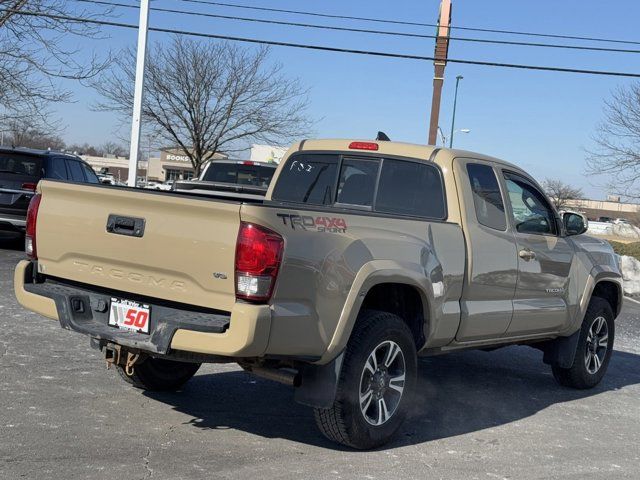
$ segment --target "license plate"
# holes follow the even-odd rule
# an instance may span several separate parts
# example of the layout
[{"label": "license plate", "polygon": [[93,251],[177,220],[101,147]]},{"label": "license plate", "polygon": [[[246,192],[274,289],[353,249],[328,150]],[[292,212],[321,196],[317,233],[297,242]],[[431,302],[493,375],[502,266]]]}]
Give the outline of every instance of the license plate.
[{"label": "license plate", "polygon": [[117,327],[121,329],[144,333],[149,333],[150,306],[136,302],[122,299],[111,298],[111,302],[109,318],[109,325]]}]

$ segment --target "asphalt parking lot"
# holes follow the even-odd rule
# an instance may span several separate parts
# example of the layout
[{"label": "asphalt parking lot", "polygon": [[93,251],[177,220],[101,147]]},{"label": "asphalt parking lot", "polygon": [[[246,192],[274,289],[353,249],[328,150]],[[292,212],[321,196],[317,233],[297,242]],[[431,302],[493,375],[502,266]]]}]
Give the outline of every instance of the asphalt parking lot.
[{"label": "asphalt parking lot", "polygon": [[420,360],[420,386],[413,419],[405,424],[396,440],[383,449],[371,452],[355,452],[332,445],[316,430],[311,410],[294,402],[292,390],[279,384],[255,378],[232,365],[204,366],[179,394],[152,394],[133,389],[120,380],[115,370],[107,370],[98,352],[91,350],[86,337],[60,329],[57,323],[21,308],[14,299],[12,273],[15,263],[23,257],[19,242],[0,239],[0,478],[59,479],[197,479],[413,479],[447,479],[640,478],[640,306],[628,301],[617,323],[616,349],[606,379],[593,391],[576,391],[558,387],[537,351],[524,347],[512,347],[492,352],[467,352]]}]

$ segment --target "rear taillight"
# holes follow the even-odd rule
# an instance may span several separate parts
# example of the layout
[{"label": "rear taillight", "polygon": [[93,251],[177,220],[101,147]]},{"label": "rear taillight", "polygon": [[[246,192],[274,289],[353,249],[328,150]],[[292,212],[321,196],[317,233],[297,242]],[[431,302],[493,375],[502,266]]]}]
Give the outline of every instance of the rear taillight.
[{"label": "rear taillight", "polygon": [[37,194],[32,197],[28,207],[26,222],[25,251],[27,256],[32,259],[37,259],[36,234],[36,229],[37,217],[42,194]]},{"label": "rear taillight", "polygon": [[279,234],[264,227],[245,222],[241,222],[236,245],[235,270],[236,286],[236,297],[242,299],[253,301],[264,302],[268,301],[271,297],[277,276],[284,248],[284,240]]},{"label": "rear taillight", "polygon": [[37,187],[37,184],[35,183],[23,183],[21,187],[22,190],[33,191],[35,191]]}]

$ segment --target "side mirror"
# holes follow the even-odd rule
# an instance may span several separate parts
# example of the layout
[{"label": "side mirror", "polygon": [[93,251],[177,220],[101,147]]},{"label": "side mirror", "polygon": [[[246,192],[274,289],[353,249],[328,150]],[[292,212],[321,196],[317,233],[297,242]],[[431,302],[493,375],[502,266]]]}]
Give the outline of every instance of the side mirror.
[{"label": "side mirror", "polygon": [[571,236],[575,235],[579,235],[586,232],[588,228],[588,222],[585,217],[577,213],[569,212],[565,212],[562,217],[565,230],[567,235]]}]

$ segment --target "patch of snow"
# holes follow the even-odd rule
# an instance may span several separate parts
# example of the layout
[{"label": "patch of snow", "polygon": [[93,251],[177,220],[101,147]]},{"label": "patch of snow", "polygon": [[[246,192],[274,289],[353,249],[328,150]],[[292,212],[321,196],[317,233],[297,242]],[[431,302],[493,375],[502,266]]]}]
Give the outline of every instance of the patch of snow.
[{"label": "patch of snow", "polygon": [[640,261],[630,256],[622,255],[624,256],[620,256],[620,263],[623,276],[623,286],[625,295],[640,295]]}]

